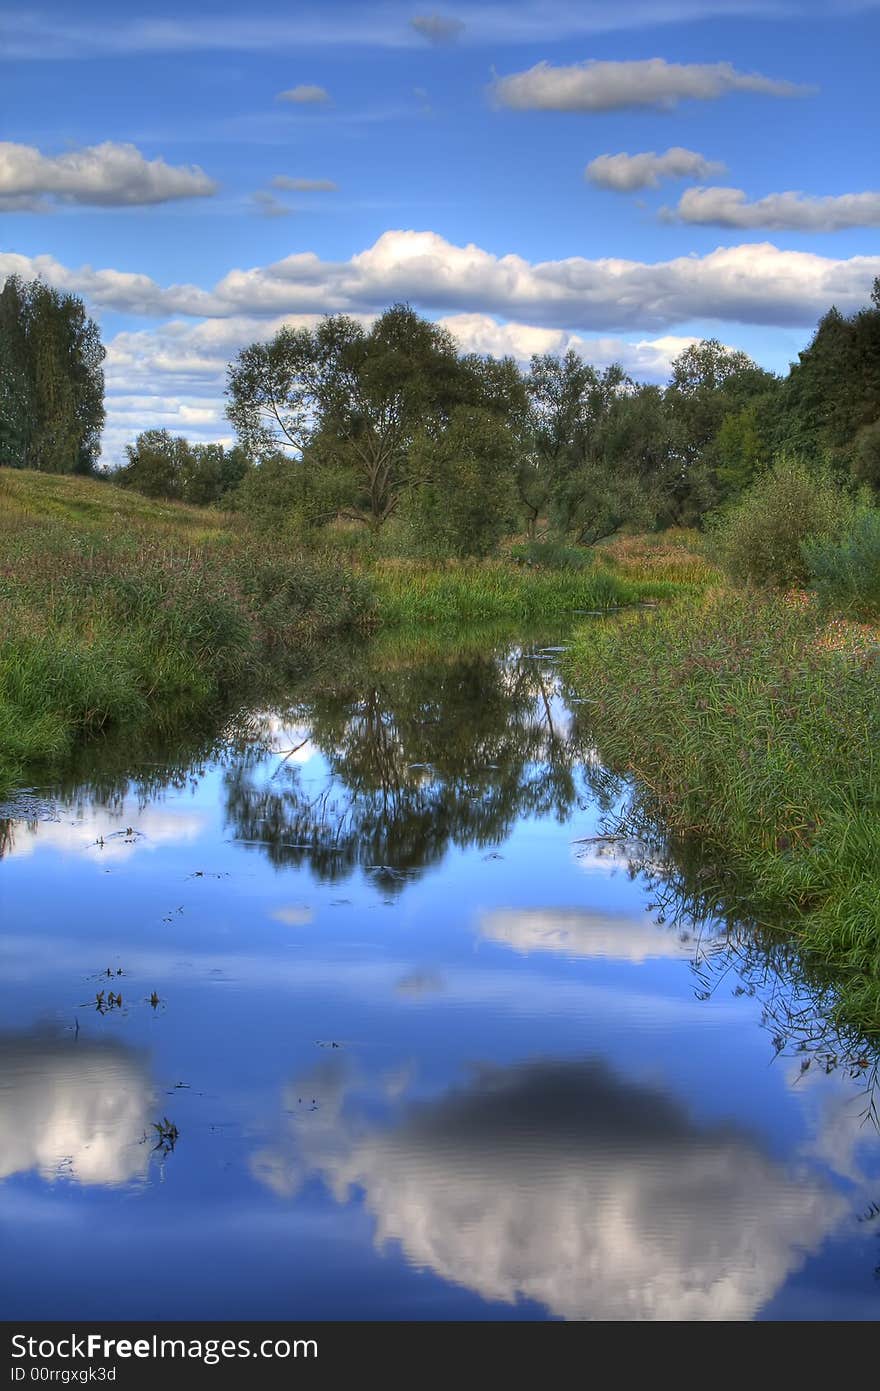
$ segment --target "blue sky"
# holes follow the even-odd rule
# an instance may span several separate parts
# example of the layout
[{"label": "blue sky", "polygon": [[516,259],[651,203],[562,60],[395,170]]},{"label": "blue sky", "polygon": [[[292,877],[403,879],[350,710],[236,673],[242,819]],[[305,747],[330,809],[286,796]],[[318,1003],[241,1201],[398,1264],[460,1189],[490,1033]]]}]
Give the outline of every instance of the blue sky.
[{"label": "blue sky", "polygon": [[103,3],[6,10],[1,18],[0,273],[37,274],[84,296],[108,344],[108,459],[143,427],[161,424],[199,440],[229,436],[222,400],[224,365],[239,347],[289,321],[341,310],[368,317],[399,297],[449,324],[466,348],[527,355],[573,345],[599,363],[618,358],[639,378],[662,380],[675,353],[695,336],[714,335],[782,371],[832,300],[848,311],[866,302],[880,266],[880,187],[875,55],[880,47],[879,0],[662,0],[432,4],[370,3],[191,5],[175,11],[133,1],[126,13]]}]

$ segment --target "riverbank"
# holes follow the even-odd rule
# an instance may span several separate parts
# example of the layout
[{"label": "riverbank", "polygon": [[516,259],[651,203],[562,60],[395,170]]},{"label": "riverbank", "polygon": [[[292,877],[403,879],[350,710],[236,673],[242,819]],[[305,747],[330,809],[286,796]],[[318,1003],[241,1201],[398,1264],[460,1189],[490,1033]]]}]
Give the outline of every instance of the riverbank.
[{"label": "riverbank", "polygon": [[631,555],[586,554],[581,568],[557,570],[504,560],[471,563],[349,558],[331,533],[325,550],[309,549],[253,532],[242,518],[211,509],[153,500],[101,481],[3,469],[0,485],[0,786],[10,787],[26,777],[29,766],[66,757],[76,741],[112,727],[167,724],[209,708],[243,685],[309,662],[320,644],[377,628],[397,629],[493,622],[570,623],[578,610],[606,610],[641,601],[668,598],[692,579],[681,551],[674,558],[685,578],[668,574],[668,557],[656,573],[633,574]]},{"label": "riverbank", "polygon": [[166,724],[211,706],[244,682],[304,660],[318,643],[344,633],[369,630],[376,621],[370,583],[333,557],[286,553],[232,526],[218,513],[145,499],[93,481],[4,471],[0,477],[0,787],[20,782],[31,764],[64,758],[78,740],[108,728]]},{"label": "riverbank", "polygon": [[756,596],[715,589],[698,601],[679,602],[656,612],[622,615],[619,621],[582,628],[565,660],[570,678],[590,705],[597,747],[605,762],[635,775],[646,790],[651,811],[676,834],[699,839],[710,863],[716,855],[723,868],[706,871],[708,889],[715,877],[719,896],[735,893],[745,914],[790,931],[815,964],[836,974],[839,1018],[868,1033],[880,1032],[880,633],[870,627],[830,620],[804,596]]}]

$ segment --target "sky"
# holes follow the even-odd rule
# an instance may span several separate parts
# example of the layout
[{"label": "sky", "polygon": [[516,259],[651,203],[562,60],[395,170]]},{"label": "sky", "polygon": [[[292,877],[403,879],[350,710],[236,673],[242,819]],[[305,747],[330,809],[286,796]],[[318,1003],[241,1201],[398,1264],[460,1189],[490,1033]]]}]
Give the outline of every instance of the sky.
[{"label": "sky", "polygon": [[66,1],[0,13],[0,274],[36,275],[84,299],[107,345],[104,462],[118,463],[140,429],[163,427],[197,441],[233,438],[224,414],[225,367],[242,346],[291,324],[342,311],[369,319],[400,299],[449,327],[465,350],[516,356],[575,349],[600,366],[617,359],[639,380],[663,381],[673,358],[695,338],[714,336],[783,374],[831,303],[849,313],[867,303],[880,266],[880,174],[876,56],[880,48],[880,0],[464,0],[434,9],[430,0],[213,3],[167,6]]}]

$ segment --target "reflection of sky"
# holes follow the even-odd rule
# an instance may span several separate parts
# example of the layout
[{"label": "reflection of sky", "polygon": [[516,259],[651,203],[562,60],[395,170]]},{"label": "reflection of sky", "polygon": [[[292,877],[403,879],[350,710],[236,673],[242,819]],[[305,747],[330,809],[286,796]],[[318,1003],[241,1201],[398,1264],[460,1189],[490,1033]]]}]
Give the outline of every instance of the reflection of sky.
[{"label": "reflection of sky", "polygon": [[[707,1001],[697,1000],[691,945],[647,914],[648,887],[615,856],[594,854],[596,873],[583,874],[584,839],[603,829],[594,803],[574,808],[569,818],[522,816],[501,844],[450,849],[422,875],[406,879],[393,894],[364,867],[328,883],[310,864],[274,866],[258,846],[238,843],[224,812],[224,769],[212,765],[141,803],[134,792],[104,808],[65,798],[60,821],[16,826],[14,851],[0,862],[0,978],[8,1045],[0,1209],[17,1255],[0,1290],[10,1315],[56,1317],[410,1317],[631,1316],[748,1317],[769,1307],[794,1317],[822,1300],[842,1316],[865,1317],[876,1257],[852,1214],[871,1199],[880,1169],[873,1132],[860,1127],[848,1080],[777,1059],[761,1022],[762,996],[739,995],[733,966]],[[310,797],[320,797],[327,765],[302,722],[290,716],[259,728],[273,752],[257,758],[256,778],[270,781],[289,751]],[[181,1129],[175,1152],[160,1162],[140,1139],[166,1113]],[[174,1246],[159,1279],[131,1256],[161,1240]],[[125,1005],[104,1016],[91,1005],[108,968]],[[83,1268],[81,1253],[95,1229],[102,1231],[102,1259]]]},{"label": "reflection of sky", "polygon": [[693,958],[699,949],[697,939],[689,934],[685,936],[659,926],[647,912],[631,916],[620,913],[592,913],[584,910],[559,908],[555,909],[496,909],[485,913],[480,920],[480,933],[487,939],[502,943],[523,954],[542,951],[578,957],[609,957],[637,964],[654,957],[674,957]]},{"label": "reflection of sky", "polygon": [[[253,1157],[254,1173],[275,1193],[294,1196],[312,1172],[319,1173],[341,1203],[359,1190],[376,1223],[376,1242],[399,1241],[408,1259],[493,1301],[535,1300],[557,1316],[583,1319],[749,1319],[841,1220],[846,1204],[820,1180],[785,1168],[743,1132],[695,1125],[679,1106],[661,1093],[625,1082],[597,1061],[533,1064],[484,1072],[466,1087],[409,1110],[394,1128],[371,1126],[345,1108],[345,1073],[322,1071],[294,1082],[285,1091],[286,1112],[292,1117],[284,1139]],[[297,1110],[297,1096],[317,1090],[325,1102],[319,1117]]]},{"label": "reflection of sky", "polygon": [[151,1088],[141,1057],[114,1043],[96,1044],[35,1035],[0,1037],[0,1178],[32,1170],[48,1181],[60,1176],[84,1185],[120,1185],[144,1176],[150,1151],[140,1140],[147,1128]]},{"label": "reflection of sky", "polygon": [[[203,816],[177,808],[173,810],[160,806],[141,809],[131,800],[114,809],[90,808],[85,814],[72,816],[67,808],[60,819],[30,823],[20,822],[16,824],[7,855],[20,858],[51,849],[63,855],[78,855],[103,863],[127,860],[135,854],[157,850],[169,843],[192,843],[198,839],[204,827]],[[137,834],[125,835],[129,827]]]}]

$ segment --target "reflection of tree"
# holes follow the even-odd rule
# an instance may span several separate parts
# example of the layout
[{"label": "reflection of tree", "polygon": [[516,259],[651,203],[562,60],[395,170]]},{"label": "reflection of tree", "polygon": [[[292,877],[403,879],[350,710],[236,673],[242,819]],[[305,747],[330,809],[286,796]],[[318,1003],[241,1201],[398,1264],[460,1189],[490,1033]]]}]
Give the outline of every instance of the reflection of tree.
[{"label": "reflection of tree", "polygon": [[487,847],[503,841],[517,819],[525,815],[567,817],[579,792],[579,766],[587,752],[544,664],[519,653],[509,657],[470,653],[451,660],[399,666],[364,662],[357,671],[304,688],[290,720],[310,729],[310,742],[325,755],[331,772],[326,787],[311,797],[296,763],[285,762],[269,777],[256,759],[241,759],[226,772],[227,816],[240,840],[258,843],[275,865],[309,863],[321,877],[332,879],[348,874],[355,865],[372,868],[389,887],[442,857],[449,845]]},{"label": "reflection of tree", "polygon": [[761,1007],[761,1023],[770,1033],[775,1054],[797,1058],[803,1074],[811,1070],[847,1073],[864,1094],[864,1116],[880,1129],[876,1094],[880,1071],[880,1042],[836,1021],[840,984],[833,974],[822,970],[799,948],[796,938],[749,915],[741,886],[725,866],[717,864],[698,841],[671,838],[664,829],[659,812],[642,789],[604,773],[604,784],[609,806],[617,804],[618,809],[608,821],[607,853],[624,859],[630,876],[641,876],[650,891],[657,922],[673,934],[696,942],[694,965],[697,998],[709,1000],[728,987],[737,996],[756,998]]},{"label": "reflection of tree", "polygon": [[25,789],[0,801],[0,859],[12,850],[18,828],[25,827],[32,835],[43,821],[87,820],[97,808],[121,816],[127,799],[133,800],[138,812],[162,800],[166,793],[195,788],[209,766],[231,761],[259,735],[253,720],[246,712],[237,712],[221,721],[221,712],[215,712],[214,726],[176,724],[167,729],[155,728],[114,734],[77,746],[61,771],[43,778],[39,795]]}]

